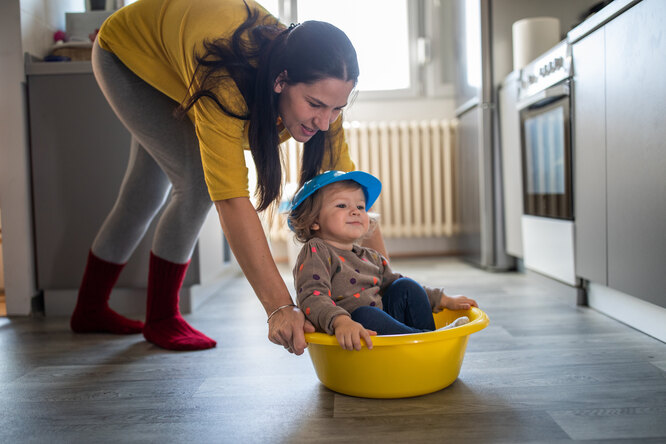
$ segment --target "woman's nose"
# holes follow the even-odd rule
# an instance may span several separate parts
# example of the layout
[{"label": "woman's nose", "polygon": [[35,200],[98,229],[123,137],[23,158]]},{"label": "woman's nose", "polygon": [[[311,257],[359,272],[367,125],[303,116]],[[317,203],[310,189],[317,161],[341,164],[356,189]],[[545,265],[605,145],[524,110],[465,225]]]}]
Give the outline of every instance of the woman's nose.
[{"label": "woman's nose", "polygon": [[318,130],[323,131],[327,131],[330,125],[332,116],[332,112],[329,110],[325,110],[318,113],[315,117],[315,124]]}]

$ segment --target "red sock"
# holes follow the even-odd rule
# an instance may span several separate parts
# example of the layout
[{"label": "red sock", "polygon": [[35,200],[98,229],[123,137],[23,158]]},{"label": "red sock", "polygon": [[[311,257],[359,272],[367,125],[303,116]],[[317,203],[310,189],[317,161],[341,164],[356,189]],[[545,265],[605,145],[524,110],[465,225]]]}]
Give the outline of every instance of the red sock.
[{"label": "red sock", "polygon": [[149,273],[146,322],[143,332],[144,337],[149,341],[163,348],[171,350],[199,350],[215,347],[217,342],[191,327],[182,317],[179,310],[179,293],[190,261],[184,264],[177,264],[158,257],[151,252]]},{"label": "red sock", "polygon": [[142,332],[143,322],[126,318],[113,311],[108,305],[109,296],[125,264],[117,264],[105,261],[97,257],[90,251],[79,292],[76,306],[70,320],[70,326],[73,331],[79,333],[94,333],[133,334]]}]

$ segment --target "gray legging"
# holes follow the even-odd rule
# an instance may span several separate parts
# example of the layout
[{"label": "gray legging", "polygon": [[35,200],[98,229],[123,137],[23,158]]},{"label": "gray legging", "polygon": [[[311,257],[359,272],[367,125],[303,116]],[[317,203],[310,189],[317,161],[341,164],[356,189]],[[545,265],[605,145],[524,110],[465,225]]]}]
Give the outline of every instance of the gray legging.
[{"label": "gray legging", "polygon": [[128,165],[116,203],[98,233],[91,248],[96,256],[113,263],[126,263],[144,235],[152,220],[166,202],[166,207],[158,222],[152,246],[153,253],[161,258],[177,263],[187,262],[191,256],[202,225],[212,205],[205,183],[198,142],[192,122],[187,118],[179,120],[172,115],[177,103],[145,82],[131,71],[113,54],[104,50],[95,42],[92,55],[92,65],[97,82],[113,110],[132,135],[131,151]]}]

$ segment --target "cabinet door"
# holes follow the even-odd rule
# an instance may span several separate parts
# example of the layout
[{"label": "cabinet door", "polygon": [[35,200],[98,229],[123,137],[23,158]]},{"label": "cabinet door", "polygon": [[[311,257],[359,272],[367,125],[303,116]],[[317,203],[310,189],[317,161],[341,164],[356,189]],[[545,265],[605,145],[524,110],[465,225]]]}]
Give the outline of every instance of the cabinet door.
[{"label": "cabinet door", "polygon": [[666,6],[662,0],[644,0],[607,25],[606,34],[607,167],[608,171],[607,201],[608,209],[608,286],[659,305],[666,306],[666,183],[666,121],[663,114],[666,109],[666,82],[663,75],[666,70],[666,32],[663,25],[666,21]]},{"label": "cabinet door", "polygon": [[607,286],[606,189],[606,142],[605,109],[604,29],[602,28],[573,45],[574,81],[573,101],[574,179],[575,249],[576,275]]}]

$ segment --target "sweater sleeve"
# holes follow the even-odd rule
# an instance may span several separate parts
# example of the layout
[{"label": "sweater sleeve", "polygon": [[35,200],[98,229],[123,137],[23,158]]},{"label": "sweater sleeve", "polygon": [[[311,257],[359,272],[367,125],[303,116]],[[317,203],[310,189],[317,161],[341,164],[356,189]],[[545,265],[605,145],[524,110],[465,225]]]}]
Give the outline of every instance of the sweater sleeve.
[{"label": "sweater sleeve", "polygon": [[440,312],[442,309],[440,305],[441,298],[443,294],[443,290],[440,288],[436,288],[425,286],[423,287],[427,294],[432,308],[433,313]]},{"label": "sweater sleeve", "polygon": [[336,304],[331,296],[331,259],[329,250],[323,247],[321,241],[313,240],[304,245],[298,257],[294,271],[294,279],[297,295],[297,303],[307,318],[315,327],[319,331],[323,331],[329,334],[334,334],[331,324],[334,318],[339,315],[350,316],[348,312]]},{"label": "sweater sleeve", "polygon": [[[221,112],[205,110],[202,107],[196,110],[196,131],[200,147],[204,176],[209,192],[212,201],[224,200],[237,197],[249,197],[248,180],[248,169],[246,165],[243,144],[243,126],[242,121],[228,117]],[[211,122],[215,115],[216,123]]]}]

